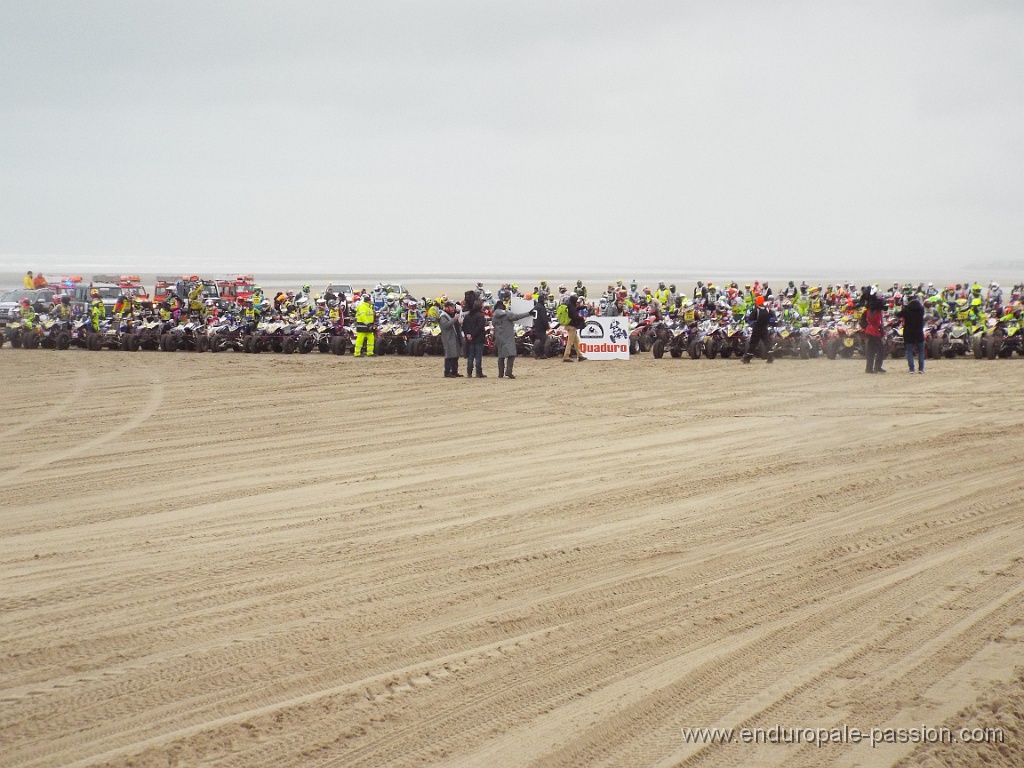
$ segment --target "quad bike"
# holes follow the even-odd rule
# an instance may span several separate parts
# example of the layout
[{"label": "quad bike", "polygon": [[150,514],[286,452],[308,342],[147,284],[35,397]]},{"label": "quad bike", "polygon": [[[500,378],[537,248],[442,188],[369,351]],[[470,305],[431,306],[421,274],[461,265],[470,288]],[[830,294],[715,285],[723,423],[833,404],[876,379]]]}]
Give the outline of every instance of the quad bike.
[{"label": "quad bike", "polygon": [[70,322],[50,317],[46,317],[39,324],[41,333],[40,344],[44,348],[60,350],[65,350],[69,348],[71,344],[71,326]]},{"label": "quad bike", "polygon": [[168,339],[164,346],[164,351],[186,350],[201,353],[208,351],[209,347],[209,338],[206,331],[206,327],[200,322],[191,319],[177,325],[167,334]]},{"label": "quad bike", "polygon": [[137,337],[139,349],[148,350],[159,350],[161,338],[165,330],[170,325],[154,317],[145,317],[138,321],[134,325],[134,333]]},{"label": "quad bike", "polygon": [[[415,339],[411,342],[412,347],[409,353],[417,356],[421,356],[425,354],[434,355],[439,355],[443,354],[443,345],[441,337],[441,327],[437,324],[430,324],[421,328],[419,337]],[[532,342],[531,344],[531,354],[532,352]]]},{"label": "quad bike", "polygon": [[246,327],[245,323],[240,321],[237,317],[228,315],[220,317],[217,322],[208,328],[207,333],[209,340],[209,350],[214,353],[231,350],[237,352],[243,351]]}]

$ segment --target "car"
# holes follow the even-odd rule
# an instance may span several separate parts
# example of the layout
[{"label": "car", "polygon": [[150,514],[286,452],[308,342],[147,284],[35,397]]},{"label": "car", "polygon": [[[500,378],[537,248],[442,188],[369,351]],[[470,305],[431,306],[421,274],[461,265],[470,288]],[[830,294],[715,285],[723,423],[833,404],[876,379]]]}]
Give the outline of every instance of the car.
[{"label": "car", "polygon": [[20,319],[20,303],[23,298],[29,298],[36,312],[42,314],[50,312],[53,308],[55,302],[53,289],[46,288],[33,290],[17,289],[6,292],[0,299],[0,326]]},{"label": "car", "polygon": [[107,315],[111,314],[118,299],[124,291],[118,284],[104,282],[93,282],[87,285],[80,283],[75,285],[71,295],[72,309],[77,313],[87,313],[91,302],[91,293],[94,289],[99,293],[99,297],[104,305]]},{"label": "car", "polygon": [[202,284],[201,296],[204,301],[210,300],[219,311],[227,311],[232,303],[220,295],[216,281],[208,279],[202,279],[192,276],[192,277],[177,281],[174,286],[174,293],[182,303],[187,306],[190,292],[197,282]]},{"label": "car", "polygon": [[355,292],[354,288],[351,284],[342,282],[332,282],[327,283],[324,293],[328,291],[333,291],[336,295],[343,296],[346,303],[350,303],[354,301],[355,297]]},{"label": "car", "polygon": [[383,286],[385,293],[395,293],[398,298],[409,294],[405,286],[399,283],[384,283]]}]

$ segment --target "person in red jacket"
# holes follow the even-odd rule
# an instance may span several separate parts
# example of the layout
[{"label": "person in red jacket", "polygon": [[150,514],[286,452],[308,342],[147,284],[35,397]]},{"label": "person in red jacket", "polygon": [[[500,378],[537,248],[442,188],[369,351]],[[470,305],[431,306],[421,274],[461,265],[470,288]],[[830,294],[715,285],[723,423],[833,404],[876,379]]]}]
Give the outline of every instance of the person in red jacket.
[{"label": "person in red jacket", "polygon": [[871,287],[865,294],[866,308],[861,320],[861,326],[865,334],[866,342],[865,348],[866,354],[866,374],[887,373],[882,367],[884,352],[882,338],[884,331],[884,314],[885,302],[878,296],[875,288]]}]

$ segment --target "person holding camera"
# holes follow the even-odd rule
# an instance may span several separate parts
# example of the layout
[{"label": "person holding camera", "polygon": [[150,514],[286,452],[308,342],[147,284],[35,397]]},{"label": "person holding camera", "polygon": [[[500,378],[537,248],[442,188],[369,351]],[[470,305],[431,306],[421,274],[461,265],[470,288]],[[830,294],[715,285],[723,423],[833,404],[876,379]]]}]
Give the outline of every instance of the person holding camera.
[{"label": "person holding camera", "polygon": [[492,321],[494,334],[495,350],[498,360],[498,378],[516,379],[513,373],[514,362],[517,355],[514,323],[518,320],[531,316],[532,311],[516,313],[506,307],[511,294],[501,292],[492,312]]},{"label": "person holding camera", "polygon": [[578,361],[586,361],[587,359],[580,350],[578,331],[586,324],[581,314],[577,294],[570,294],[567,301],[568,315],[568,322],[566,326],[568,335],[562,361],[568,363],[574,362],[571,355],[574,350]]}]

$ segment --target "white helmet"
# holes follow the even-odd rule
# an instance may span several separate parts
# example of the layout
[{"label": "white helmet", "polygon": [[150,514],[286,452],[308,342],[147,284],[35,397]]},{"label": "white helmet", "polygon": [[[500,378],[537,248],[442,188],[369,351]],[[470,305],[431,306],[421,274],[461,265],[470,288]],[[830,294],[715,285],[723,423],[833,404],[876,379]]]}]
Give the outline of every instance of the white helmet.
[{"label": "white helmet", "polygon": [[309,301],[309,297],[303,294],[298,299],[295,303],[299,306],[304,306],[308,305]]}]

